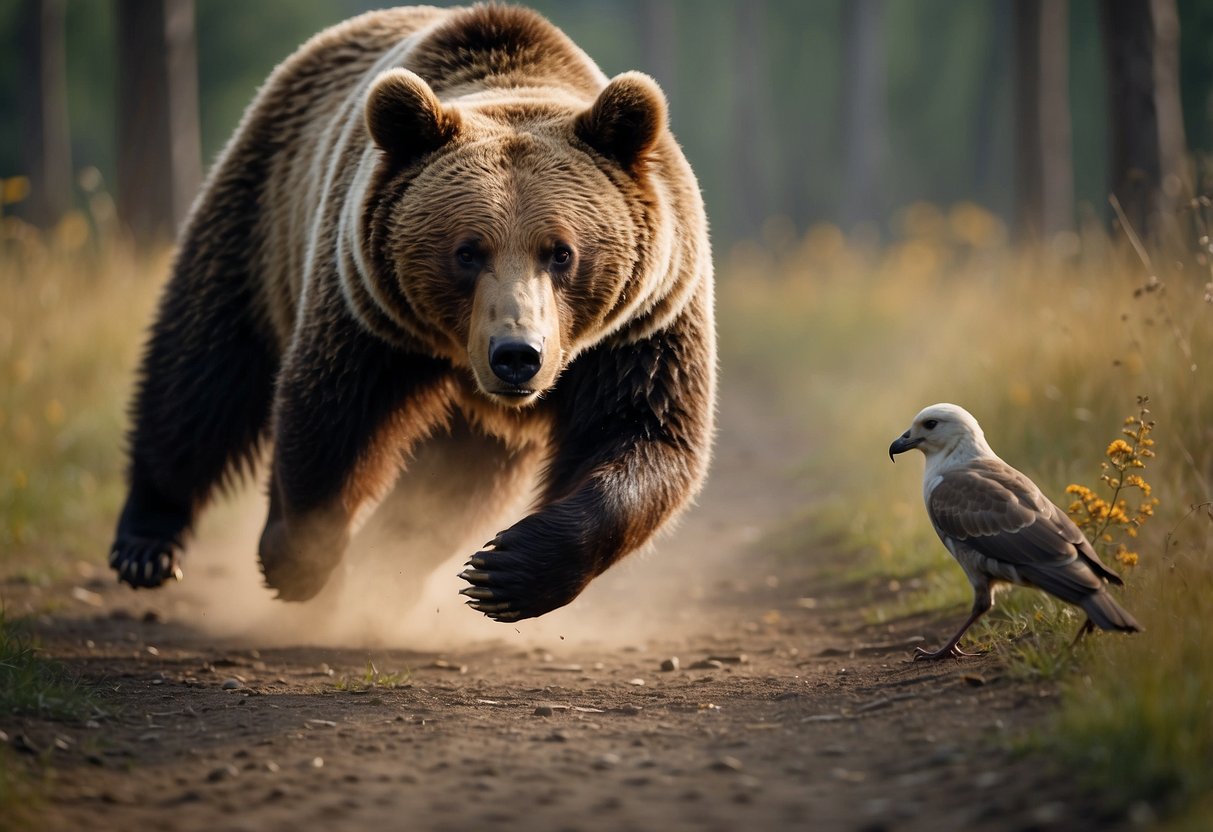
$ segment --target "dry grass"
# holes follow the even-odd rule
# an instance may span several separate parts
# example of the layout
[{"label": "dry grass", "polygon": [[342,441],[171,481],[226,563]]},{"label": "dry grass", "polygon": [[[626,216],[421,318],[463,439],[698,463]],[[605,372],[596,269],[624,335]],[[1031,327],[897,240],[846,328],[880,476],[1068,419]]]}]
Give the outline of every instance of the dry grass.
[{"label": "dry grass", "polygon": [[1213,287],[1206,255],[1189,252],[1155,260],[1153,276],[1128,247],[1114,244],[1098,229],[1043,250],[1021,251],[1006,246],[998,223],[971,206],[945,213],[917,205],[904,217],[904,238],[885,248],[868,248],[825,227],[780,250],[741,250],[724,269],[720,301],[722,338],[734,372],[763,375],[782,389],[787,408],[822,440],[803,474],[818,486],[819,502],[788,534],[802,549],[829,541],[852,556],[843,578],[896,579],[900,600],[868,610],[874,620],[928,610],[960,614],[972,599],[966,581],[930,529],[921,502],[921,461],[890,465],[886,449],[921,407],[937,401],[955,401],[978,416],[995,451],[1033,478],[1063,507],[1067,483],[1098,483],[1105,451],[1142,395],[1149,395],[1157,452],[1144,473],[1161,504],[1133,542],[1141,561],[1126,571],[1125,603],[1147,629],[1140,637],[1099,637],[1073,654],[1065,647],[1082,617],[1030,590],[1014,590],[969,638],[1003,653],[1016,673],[1066,679],[1063,710],[1045,746],[1126,802],[1146,800],[1162,810],[1192,804],[1213,791],[1213,620],[1204,610],[1213,591],[1213,517],[1190,507],[1213,498]]},{"label": "dry grass", "polygon": [[44,240],[10,219],[0,233],[0,449],[0,574],[21,573],[34,581],[79,559],[96,560],[104,556],[122,493],[122,437],[133,368],[156,294],[167,267],[165,257],[140,258],[121,245],[98,247],[84,230],[65,230]]}]

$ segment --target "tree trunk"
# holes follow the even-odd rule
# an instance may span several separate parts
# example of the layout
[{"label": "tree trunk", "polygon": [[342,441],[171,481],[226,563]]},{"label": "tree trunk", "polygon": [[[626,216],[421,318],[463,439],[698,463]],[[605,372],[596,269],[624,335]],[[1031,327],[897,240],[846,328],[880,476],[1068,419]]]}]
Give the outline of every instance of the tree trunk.
[{"label": "tree trunk", "polygon": [[1111,140],[1110,187],[1134,231],[1144,239],[1156,239],[1163,216],[1171,216],[1185,189],[1185,145],[1178,79],[1179,24],[1174,0],[1103,0],[1100,10],[1108,88]]},{"label": "tree trunk", "polygon": [[1068,2],[1064,0],[1019,0],[1014,4],[1017,203],[1017,222],[1020,238],[1046,238],[1073,228],[1074,210],[1071,128],[1068,88]]},{"label": "tree trunk", "polygon": [[45,228],[53,226],[72,205],[72,168],[66,92],[66,69],[64,35],[65,0],[24,0],[20,23],[21,98],[20,103],[21,143],[25,169],[30,181],[30,195],[24,213],[32,224]]},{"label": "tree trunk", "polygon": [[978,97],[974,138],[973,179],[975,193],[979,202],[996,210],[1009,220],[1011,215],[1005,203],[1006,183],[1006,170],[997,157],[998,139],[1001,130],[1005,129],[999,124],[1000,106],[1005,100],[1002,93],[1013,58],[1014,6],[1016,0],[990,0],[989,47],[981,71],[981,91]]},{"label": "tree trunk", "polygon": [[840,218],[844,227],[849,228],[860,222],[876,220],[881,214],[879,202],[882,163],[886,147],[886,117],[885,103],[886,83],[883,26],[885,0],[850,0],[843,7],[843,88],[841,96],[844,158],[843,197]]},{"label": "tree trunk", "polygon": [[183,221],[200,182],[201,174],[193,0],[118,0],[119,113],[117,182],[119,215],[137,240],[143,242],[170,237]]}]

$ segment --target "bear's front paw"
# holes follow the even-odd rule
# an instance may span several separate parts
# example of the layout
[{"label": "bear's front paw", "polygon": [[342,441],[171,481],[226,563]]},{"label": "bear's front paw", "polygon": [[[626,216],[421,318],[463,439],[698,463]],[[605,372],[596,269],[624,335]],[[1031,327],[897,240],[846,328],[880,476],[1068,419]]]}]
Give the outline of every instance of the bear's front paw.
[{"label": "bear's front paw", "polygon": [[300,602],[312,599],[323,589],[343,555],[346,541],[343,536],[321,535],[309,539],[302,535],[292,535],[284,523],[270,523],[263,533],[260,545],[260,563],[267,587],[277,590],[277,599],[293,602]]},{"label": "bear's front paw", "polygon": [[496,621],[511,622],[543,615],[567,604],[576,598],[592,576],[585,575],[575,554],[570,552],[548,557],[539,556],[509,544],[514,536],[508,531],[502,533],[469,559],[466,570],[458,576],[472,584],[459,592],[469,598],[467,605]]},{"label": "bear's front paw", "polygon": [[141,537],[128,534],[120,534],[115,541],[109,557],[109,566],[115,570],[119,582],[125,582],[133,588],[155,588],[171,577],[181,580],[183,575],[180,565],[181,548],[175,541]]}]

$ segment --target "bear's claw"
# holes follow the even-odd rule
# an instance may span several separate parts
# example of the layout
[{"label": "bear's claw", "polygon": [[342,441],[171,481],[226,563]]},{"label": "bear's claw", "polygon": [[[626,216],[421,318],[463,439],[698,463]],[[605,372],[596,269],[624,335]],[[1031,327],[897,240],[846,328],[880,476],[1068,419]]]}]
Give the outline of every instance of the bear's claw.
[{"label": "bear's claw", "polygon": [[541,616],[568,603],[576,597],[585,581],[577,569],[578,560],[574,557],[558,558],[538,556],[529,550],[526,537],[517,526],[502,533],[470,557],[464,570],[457,576],[472,585],[461,589],[461,594],[470,598],[466,605],[492,619],[503,623]]},{"label": "bear's claw", "polygon": [[460,589],[460,594],[468,597],[467,605],[493,619],[500,621],[516,620],[520,615],[519,611],[513,610],[510,602],[502,599],[496,591],[484,585],[490,583],[492,576],[488,571],[468,568],[458,576],[474,585]]},{"label": "bear's claw", "polygon": [[116,541],[109,557],[109,564],[117,574],[117,581],[129,584],[133,589],[158,587],[171,577],[179,581],[184,577],[180,564],[180,549],[174,542],[154,539],[123,536]]}]

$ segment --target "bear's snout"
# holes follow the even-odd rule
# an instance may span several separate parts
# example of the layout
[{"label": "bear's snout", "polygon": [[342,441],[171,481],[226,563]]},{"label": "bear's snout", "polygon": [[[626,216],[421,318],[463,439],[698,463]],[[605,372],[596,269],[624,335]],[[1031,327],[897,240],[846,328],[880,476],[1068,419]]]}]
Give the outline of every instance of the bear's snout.
[{"label": "bear's snout", "polygon": [[532,379],[539,371],[542,364],[542,340],[534,337],[507,337],[501,338],[494,336],[489,339],[489,364],[494,374],[500,379],[508,384],[517,387]]},{"label": "bear's snout", "polygon": [[527,258],[516,255],[497,257],[492,270],[479,278],[475,289],[466,355],[480,391],[500,405],[519,407],[534,401],[556,382],[563,355],[555,287],[546,274],[536,272]]}]

